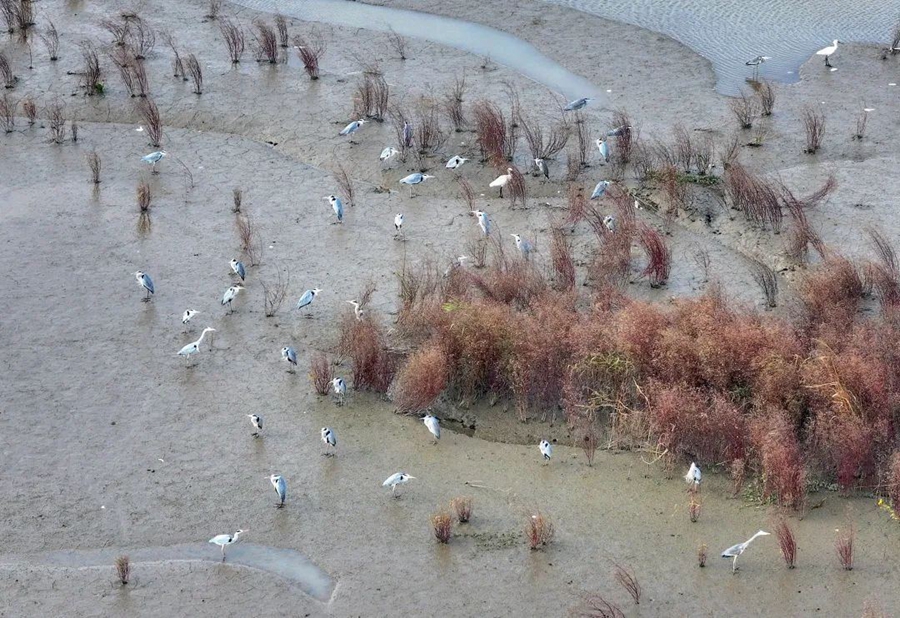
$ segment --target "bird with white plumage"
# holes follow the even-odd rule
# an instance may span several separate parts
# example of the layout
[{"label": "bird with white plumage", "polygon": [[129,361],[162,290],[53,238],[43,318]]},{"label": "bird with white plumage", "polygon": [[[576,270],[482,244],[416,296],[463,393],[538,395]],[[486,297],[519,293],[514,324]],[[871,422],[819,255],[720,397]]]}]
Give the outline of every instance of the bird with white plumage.
[{"label": "bird with white plumage", "polygon": [[390,487],[394,496],[399,496],[396,492],[396,487],[401,484],[406,484],[409,480],[417,478],[407,474],[404,472],[398,472],[393,474],[384,481],[382,485],[384,487]]},{"label": "bird with white plumage", "polygon": [[434,444],[437,444],[437,442],[440,438],[440,424],[438,419],[432,415],[426,415],[422,420],[429,432],[433,435],[434,439]]},{"label": "bird with white plumage", "polygon": [[226,558],[226,547],[237,542],[239,535],[243,534],[246,530],[241,529],[232,534],[221,534],[216,536],[209,540],[209,544],[214,544],[220,546],[222,554],[222,562],[225,562]]},{"label": "bird with white plumage", "polygon": [[477,219],[478,224],[484,236],[488,236],[490,234],[491,226],[491,222],[489,217],[486,212],[479,210],[471,211],[471,213],[475,215]]},{"label": "bird with white plumage", "polygon": [[503,198],[503,188],[511,181],[513,173],[513,168],[509,167],[511,168],[507,168],[507,174],[501,175],[499,176],[489,184],[489,188],[499,188],[499,197]]},{"label": "bird with white plumage", "polygon": [[332,451],[330,450],[325,453],[326,456],[335,456],[337,444],[337,440],[335,432],[331,428],[325,427],[321,429],[320,434],[322,442],[326,444],[326,448],[335,449]]},{"label": "bird with white plumage", "polygon": [[426,180],[434,178],[434,176],[417,172],[409,175],[399,180],[399,183],[409,186],[410,198],[413,198],[413,186],[424,183]]},{"label": "bird with white plumage", "polygon": [[292,347],[286,346],[281,349],[281,356],[284,361],[287,362],[289,366],[288,371],[290,373],[294,373],[296,369],[297,365],[297,355],[295,350]]},{"label": "bird with white plumage", "polygon": [[211,332],[215,332],[215,328],[207,327],[202,332],[200,336],[197,340],[186,345],[181,350],[177,351],[177,355],[184,357],[186,361],[186,367],[189,362],[191,357],[199,353],[200,351],[200,346],[206,334]]},{"label": "bird with white plumage", "polygon": [[255,438],[260,436],[263,426],[263,418],[256,414],[247,414],[246,416],[249,418],[251,423],[255,429],[255,432],[251,434]]},{"label": "bird with white plumage", "polygon": [[228,307],[228,314],[234,313],[233,302],[244,288],[242,284],[239,283],[229,287],[225,292],[221,301],[221,304]]}]

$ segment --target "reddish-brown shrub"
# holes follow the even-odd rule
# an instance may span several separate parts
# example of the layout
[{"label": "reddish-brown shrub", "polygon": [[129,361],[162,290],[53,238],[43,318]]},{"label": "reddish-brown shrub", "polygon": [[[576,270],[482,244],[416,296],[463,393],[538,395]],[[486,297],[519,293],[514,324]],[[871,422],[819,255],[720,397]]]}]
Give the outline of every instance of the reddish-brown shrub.
[{"label": "reddish-brown shrub", "polygon": [[707,550],[708,548],[706,544],[701,544],[698,548],[697,559],[698,557],[698,564],[700,568],[704,568],[706,563],[707,555]]},{"label": "reddish-brown shrub", "polygon": [[895,510],[900,510],[900,449],[896,449],[889,462],[887,480],[887,492],[892,505]]},{"label": "reddish-brown shrub", "polygon": [[350,357],[354,390],[368,390],[380,393],[386,393],[393,379],[395,370],[395,361],[387,351],[385,337],[381,328],[372,318],[367,316],[358,321],[352,313],[344,317],[341,327],[340,353]]},{"label": "reddish-brown shrub", "polygon": [[461,497],[457,497],[452,499],[450,504],[451,508],[455,511],[458,523],[467,523],[471,518],[473,507],[473,498],[465,496]]},{"label": "reddish-brown shrub", "polygon": [[576,274],[574,262],[572,255],[572,246],[562,229],[558,227],[554,227],[551,231],[551,260],[554,276],[555,288],[562,291],[574,289],[576,281]]},{"label": "reddish-brown shrub", "polygon": [[794,532],[784,517],[779,517],[775,526],[775,534],[778,541],[781,552],[788,569],[794,569],[796,565],[797,549],[797,544]]},{"label": "reddish-brown shrub", "polygon": [[318,395],[328,395],[334,375],[333,367],[323,352],[317,352],[312,355],[310,363],[310,378]]},{"label": "reddish-brown shrub", "polygon": [[544,515],[539,511],[530,515],[526,521],[525,532],[530,549],[535,550],[539,549],[550,543],[554,535],[554,527],[549,517]]},{"label": "reddish-brown shrub", "polygon": [[642,223],[638,228],[638,237],[647,259],[647,263],[642,274],[649,277],[651,287],[658,287],[666,284],[670,273],[672,257],[671,251],[660,234],[656,230]]},{"label": "reddish-brown shrub", "polygon": [[482,100],[475,103],[472,110],[475,122],[475,128],[477,136],[477,141],[481,150],[481,159],[499,167],[507,162],[506,155],[509,138],[507,123],[502,111],[494,104],[488,101]]},{"label": "reddish-brown shrub", "polygon": [[642,589],[634,572],[618,564],[614,564],[614,578],[629,594],[637,605],[640,603],[640,598]]},{"label": "reddish-brown shrub", "polygon": [[860,303],[864,296],[865,288],[860,272],[852,262],[840,256],[832,256],[819,266],[807,273],[800,286],[800,297],[803,303],[804,315],[801,323],[810,337],[822,338],[829,346],[839,346],[843,341],[847,327],[855,322]]},{"label": "reddish-brown shrub", "polygon": [[760,462],[763,486],[763,494],[765,498],[773,497],[782,505],[797,508],[801,506],[805,497],[805,481],[806,475],[800,446],[795,431],[784,414],[780,412],[773,412],[754,420],[751,426],[751,433],[753,444]]},{"label": "reddish-brown shrub", "polygon": [[398,373],[393,389],[393,398],[399,411],[408,414],[418,413],[428,408],[447,386],[449,369],[446,355],[439,345],[434,343],[426,345],[413,353],[405,365]]},{"label": "reddish-brown shrub", "polygon": [[692,523],[696,523],[699,520],[702,508],[702,504],[700,500],[696,497],[696,492],[692,490],[689,505],[689,519]]},{"label": "reddish-brown shrub", "polygon": [[571,614],[579,618],[625,618],[625,615],[619,607],[608,601],[602,596],[598,594],[586,594],[582,599],[581,604],[571,610]]},{"label": "reddish-brown shrub", "polygon": [[848,521],[847,525],[843,529],[838,531],[838,536],[835,542],[835,548],[839,561],[840,566],[845,570],[853,570],[853,553],[855,537],[855,529],[852,523]]},{"label": "reddish-brown shrub", "polygon": [[307,39],[305,39],[299,36],[295,36],[293,41],[299,56],[304,65],[304,69],[311,80],[317,80],[319,77],[319,63],[326,50],[326,46],[325,39],[316,31],[312,31]]},{"label": "reddish-brown shrub", "polygon": [[453,523],[453,516],[447,511],[443,509],[431,515],[430,521],[432,525],[435,538],[440,542],[445,544],[448,543],[452,535]]}]

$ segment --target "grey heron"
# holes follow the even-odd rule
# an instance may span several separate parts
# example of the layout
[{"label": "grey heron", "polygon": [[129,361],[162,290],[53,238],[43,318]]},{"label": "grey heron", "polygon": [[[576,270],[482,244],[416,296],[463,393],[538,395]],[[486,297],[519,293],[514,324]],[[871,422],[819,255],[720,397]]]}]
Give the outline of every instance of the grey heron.
[{"label": "grey heron", "polygon": [[347,303],[352,305],[354,310],[354,314],[357,321],[362,321],[365,312],[359,302],[355,300],[348,300]]},{"label": "grey heron", "polygon": [[221,302],[223,306],[227,305],[229,314],[234,312],[232,303],[238,295],[244,288],[242,284],[239,283],[228,288],[223,295]]},{"label": "grey heron", "polygon": [[281,349],[281,355],[284,361],[288,363],[289,367],[288,371],[291,373],[295,372],[297,364],[297,358],[296,351],[291,347],[286,346]]},{"label": "grey heron", "polygon": [[771,58],[769,57],[760,55],[750,60],[745,62],[746,66],[754,66],[754,81],[758,78],[759,66]]},{"label": "grey heron", "polygon": [[440,438],[440,427],[439,420],[434,416],[429,414],[422,419],[424,424],[428,430],[434,437],[434,444],[437,444],[437,442]]},{"label": "grey heron", "polygon": [[390,487],[394,495],[396,496],[396,489],[397,485],[404,484],[410,480],[417,478],[402,472],[398,472],[393,474],[384,481],[382,485],[384,487]]},{"label": "grey heron", "polygon": [[381,152],[379,158],[381,162],[385,162],[399,154],[400,154],[400,151],[392,147],[385,147]]},{"label": "grey heron", "polygon": [[321,440],[326,444],[326,448],[330,447],[334,449],[334,451],[328,451],[324,454],[327,456],[334,456],[336,450],[337,444],[337,440],[335,432],[330,428],[326,427],[321,429],[320,436],[321,434]]},{"label": "grey heron", "polygon": [[[316,288],[305,291],[298,301],[297,306],[297,310],[310,306],[312,302],[316,299],[318,295],[322,290]],[[307,317],[311,317],[311,313],[307,313]]]},{"label": "grey heron", "polygon": [[616,218],[612,215],[608,215],[603,218],[603,223],[609,232],[614,233],[617,228],[617,222]]},{"label": "grey heron", "polygon": [[255,414],[248,414],[246,415],[250,420],[251,424],[252,424],[256,431],[250,435],[255,437],[259,437],[261,432],[263,428],[263,418]]},{"label": "grey heron", "polygon": [[623,136],[627,133],[631,131],[631,126],[625,125],[607,131],[607,137],[618,137]]},{"label": "grey heron", "polygon": [[183,313],[182,318],[182,324],[187,325],[192,319],[196,315],[201,312],[197,310],[189,309]]},{"label": "grey heron", "polygon": [[167,156],[167,152],[164,150],[156,151],[142,157],[142,161],[152,165],[152,173],[157,174],[156,166],[157,163]]},{"label": "grey heron", "polygon": [[534,161],[535,164],[540,173],[547,179],[549,179],[549,169],[544,159],[540,158],[535,158]]},{"label": "grey heron", "polygon": [[199,338],[195,341],[184,346],[177,354],[178,355],[184,357],[187,365],[191,356],[196,355],[200,350],[200,345],[208,332],[215,332],[215,328],[207,327],[202,332]]},{"label": "grey heron", "polygon": [[339,405],[343,405],[346,394],[346,384],[343,379],[339,377],[334,377],[331,382],[333,391],[338,398]]},{"label": "grey heron", "polygon": [[489,188],[499,187],[499,197],[503,198],[503,188],[508,184],[512,177],[513,168],[509,167],[511,168],[507,168],[507,173],[499,176],[489,184]]},{"label": "grey heron", "polygon": [[225,551],[227,546],[236,543],[238,540],[239,535],[245,532],[245,530],[239,530],[232,534],[221,534],[216,536],[209,540],[209,543],[220,546],[222,553],[222,562],[226,561],[226,555]]},{"label": "grey heron", "polygon": [[448,169],[456,169],[460,167],[464,163],[469,160],[469,159],[456,155],[448,160],[445,167]]},{"label": "grey heron", "polygon": [[590,197],[591,201],[592,200],[602,197],[606,192],[611,183],[612,182],[604,180],[597,183]]},{"label": "grey heron", "polygon": [[146,295],[143,300],[145,302],[149,302],[152,296],[155,292],[155,290],[153,282],[149,275],[141,271],[134,272],[134,276],[139,286],[146,291]]},{"label": "grey heron", "polygon": [[480,210],[471,211],[477,218],[479,227],[480,227],[484,236],[488,236],[490,234],[491,226],[491,222],[486,212]]},{"label": "grey heron", "polygon": [[733,558],[733,573],[736,572],[736,560],[747,548],[753,540],[760,536],[770,535],[770,533],[760,530],[749,539],[746,541],[730,547],[724,551],[720,556],[724,558]]},{"label": "grey heron", "polygon": [[834,39],[832,45],[823,48],[816,52],[816,55],[825,56],[825,67],[833,68],[829,61],[829,56],[836,52],[840,41]]},{"label": "grey heron", "polygon": [[539,449],[545,461],[550,461],[552,454],[553,448],[550,442],[544,439],[539,442]]},{"label": "grey heron", "polygon": [[588,103],[594,99],[585,97],[574,100],[570,102],[564,107],[564,111],[576,111],[582,109],[587,106]]},{"label": "grey heron", "polygon": [[428,179],[435,178],[433,176],[416,172],[405,177],[399,180],[399,184],[405,184],[409,186],[410,193],[410,197],[413,197],[413,186],[423,183]]},{"label": "grey heron", "polygon": [[244,264],[236,259],[231,259],[230,264],[233,273],[240,277],[241,281],[244,281],[246,272],[245,269]]},{"label": "grey heron", "polygon": [[444,272],[442,277],[446,278],[457,269],[463,266],[465,260],[471,259],[467,256],[460,256],[453,259],[450,264]]},{"label": "grey heron", "polygon": [[343,205],[341,199],[334,195],[330,195],[323,198],[329,202],[337,218],[337,223],[341,224],[343,220],[343,212],[344,214]]},{"label": "grey heron", "polygon": [[346,136],[351,135],[355,133],[365,124],[366,120],[360,119],[351,122],[340,131],[339,134],[341,136]]},{"label": "grey heron", "polygon": [[698,488],[701,482],[702,474],[700,469],[695,462],[692,462],[687,473],[684,477],[685,481],[694,488]]},{"label": "grey heron", "polygon": [[518,234],[511,234],[515,241],[516,247],[525,259],[529,259],[530,254],[533,250],[533,244],[526,239],[524,239]]},{"label": "grey heron", "polygon": [[286,495],[286,483],[282,476],[273,473],[269,478],[270,481],[277,494],[280,501],[276,506],[278,508],[283,508],[285,503]]},{"label": "grey heron", "polygon": [[404,221],[404,217],[402,213],[399,213],[394,216],[395,234],[396,235],[402,236],[403,232],[402,233],[402,228]]},{"label": "grey heron", "polygon": [[604,138],[598,138],[595,142],[598,148],[600,155],[603,160],[604,164],[609,163],[610,157],[610,152],[608,144]]}]

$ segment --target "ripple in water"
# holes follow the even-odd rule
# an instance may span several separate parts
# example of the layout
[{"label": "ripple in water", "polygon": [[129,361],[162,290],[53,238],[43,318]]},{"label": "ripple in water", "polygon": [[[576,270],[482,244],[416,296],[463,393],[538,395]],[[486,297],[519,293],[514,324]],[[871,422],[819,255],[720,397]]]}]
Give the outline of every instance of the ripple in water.
[{"label": "ripple in water", "polygon": [[[717,90],[723,94],[734,95],[752,74],[752,69],[743,63],[761,54],[772,58],[763,65],[760,76],[790,83],[799,79],[798,69],[814,52],[830,44],[835,39],[845,42],[881,43],[887,46],[894,25],[900,15],[900,0],[628,0],[543,0],[550,3],[566,6],[611,20],[625,22],[670,36],[711,61],[717,77]],[[834,66],[840,67],[840,50],[833,59]]]}]

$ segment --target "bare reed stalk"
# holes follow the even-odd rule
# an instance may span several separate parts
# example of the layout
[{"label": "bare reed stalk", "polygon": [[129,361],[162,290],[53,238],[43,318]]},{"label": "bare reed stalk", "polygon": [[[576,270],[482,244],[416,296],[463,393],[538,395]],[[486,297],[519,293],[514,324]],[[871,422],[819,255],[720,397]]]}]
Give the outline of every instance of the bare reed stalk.
[{"label": "bare reed stalk", "polygon": [[357,91],[354,97],[354,117],[359,118],[364,116],[382,122],[389,108],[389,86],[381,73],[376,74],[366,72],[357,87]]},{"label": "bare reed stalk", "polygon": [[201,65],[195,55],[192,53],[187,56],[186,63],[185,62],[187,71],[193,83],[193,93],[199,95],[203,93],[203,77]]},{"label": "bare reed stalk", "polygon": [[466,210],[470,212],[476,210],[475,203],[475,193],[474,189],[469,181],[460,175],[456,180],[459,187],[461,196],[466,205]]},{"label": "bare reed stalk", "polygon": [[625,618],[625,614],[619,607],[607,600],[599,594],[594,593],[584,595],[579,606],[572,610],[572,614],[579,618]]},{"label": "bare reed stalk", "polygon": [[446,509],[443,509],[431,515],[430,519],[435,538],[441,543],[447,544],[452,536],[453,522],[453,516]]},{"label": "bare reed stalk", "polygon": [[835,548],[839,561],[840,566],[845,570],[849,571],[853,569],[853,549],[855,538],[855,530],[852,523],[848,523],[847,527],[840,531],[835,542]]},{"label": "bare reed stalk", "polygon": [[406,39],[391,29],[388,35],[388,41],[390,46],[400,59],[405,61],[407,58],[407,53],[408,43]]},{"label": "bare reed stalk", "polygon": [[751,129],[753,121],[757,113],[757,108],[756,101],[748,96],[742,89],[740,95],[730,100],[729,104],[731,110],[738,122],[741,129]]},{"label": "bare reed stalk", "polygon": [[103,90],[102,80],[102,76],[97,49],[91,41],[83,41],[80,46],[82,55],[83,65],[80,75],[81,85],[87,95],[102,94]]},{"label": "bare reed stalk", "polygon": [[520,202],[523,209],[526,205],[526,185],[524,175],[519,171],[517,167],[512,166],[511,177],[506,187],[507,192],[507,196],[511,203],[511,207],[515,208],[516,204]]},{"label": "bare reed stalk", "polygon": [[205,17],[206,19],[213,20],[217,19],[218,15],[219,15],[222,3],[222,0],[208,0],[207,5],[207,11]]},{"label": "bare reed stalk", "polygon": [[448,134],[441,129],[439,109],[436,103],[423,98],[417,107],[414,136],[418,154],[422,156],[434,155],[441,148],[448,138]]},{"label": "bare reed stalk", "polygon": [[540,549],[550,543],[554,535],[554,528],[550,519],[539,511],[528,516],[526,523],[525,530],[526,537],[530,549],[535,550]]},{"label": "bare reed stalk", "polygon": [[757,284],[764,295],[767,308],[774,308],[777,306],[778,282],[775,272],[767,265],[761,261],[755,258],[750,260],[750,268],[751,276]]},{"label": "bare reed stalk", "polygon": [[775,528],[775,532],[783,558],[788,569],[794,569],[796,565],[797,549],[797,542],[793,531],[786,519],[782,516],[777,521]]},{"label": "bare reed stalk", "polygon": [[116,558],[114,563],[115,565],[118,581],[123,585],[127,585],[130,580],[131,567],[129,558],[127,555],[123,555]]},{"label": "bare reed stalk", "polygon": [[570,145],[566,154],[566,164],[567,166],[566,181],[570,183],[575,183],[583,170],[577,150],[577,148]]},{"label": "bare reed stalk", "polygon": [[243,193],[242,189],[238,187],[233,188],[233,204],[232,213],[237,214],[241,212]]},{"label": "bare reed stalk", "polygon": [[551,159],[564,149],[568,141],[569,133],[569,126],[565,119],[559,121],[552,127],[546,141],[542,129],[539,125],[520,114],[518,118],[518,123],[525,137],[532,159]]},{"label": "bare reed stalk", "polygon": [[138,111],[144,122],[146,132],[150,141],[150,145],[154,147],[160,147],[162,139],[162,128],[161,119],[158,108],[153,100],[148,97],[138,103]]},{"label": "bare reed stalk", "polygon": [[593,417],[590,413],[580,424],[578,436],[578,443],[585,455],[589,467],[592,466],[599,443],[599,435]]},{"label": "bare reed stalk", "polygon": [[443,107],[445,114],[450,121],[454,131],[461,132],[465,125],[465,119],[463,109],[463,99],[466,89],[466,81],[465,72],[461,76],[454,77],[454,83],[449,92],[444,95]]},{"label": "bare reed stalk", "polygon": [[632,122],[628,114],[625,110],[617,110],[613,112],[612,124],[613,126],[612,130],[615,131],[614,140],[613,156],[617,164],[623,167],[629,163],[633,155],[636,144],[636,137]]},{"label": "bare reed stalk", "polygon": [[2,15],[6,26],[7,32],[11,34],[15,32],[16,26],[16,9],[15,4],[16,0],[0,0],[0,15]]},{"label": "bare reed stalk", "polygon": [[779,233],[781,229],[783,218],[782,202],[778,194],[765,180],[750,173],[741,165],[737,163],[731,163],[725,176],[725,193],[734,207],[742,211],[751,222],[762,224],[770,224],[774,232]]},{"label": "bare reed stalk", "polygon": [[178,50],[176,41],[174,37],[170,32],[163,30],[160,34],[163,40],[169,47],[174,57],[173,60],[173,76],[176,78],[180,78],[187,80],[182,59],[179,51]]},{"label": "bare reed stalk", "polygon": [[319,77],[319,63],[326,50],[326,45],[323,37],[316,31],[312,31],[307,40],[299,36],[294,36],[294,45],[297,49],[298,54],[304,65],[304,69],[311,80],[317,80]]},{"label": "bare reed stalk", "polygon": [[238,238],[241,251],[246,258],[250,266],[257,266],[261,258],[262,249],[259,238],[259,233],[255,221],[248,212],[237,216],[235,220],[235,228]]},{"label": "bare reed stalk", "polygon": [[475,103],[472,111],[474,118],[478,144],[481,150],[482,160],[491,163],[496,166],[500,166],[506,163],[507,138],[507,123],[501,110],[494,104],[484,99]]},{"label": "bare reed stalk", "polygon": [[808,154],[814,154],[820,149],[825,130],[825,118],[824,113],[810,106],[806,106],[801,115],[801,119],[804,125],[806,140],[806,145],[804,152]]},{"label": "bare reed stalk", "polygon": [[267,62],[275,65],[278,61],[279,50],[277,35],[273,28],[261,20],[256,20],[252,23],[256,31],[253,35],[256,46],[256,58],[257,62]]},{"label": "bare reed stalk", "polygon": [[864,139],[867,125],[867,119],[868,111],[863,110],[857,118],[855,128],[854,139],[859,140]]},{"label": "bare reed stalk", "polygon": [[151,53],[155,46],[156,40],[155,32],[142,18],[136,17],[130,20],[131,26],[128,30],[128,42],[137,60],[144,60]]},{"label": "bare reed stalk", "polygon": [[57,30],[52,21],[48,21],[48,26],[40,35],[42,41],[47,49],[50,61],[57,61],[59,57],[59,35]]},{"label": "bare reed stalk", "polygon": [[342,196],[348,205],[352,207],[356,205],[356,194],[354,182],[348,171],[341,161],[337,161],[334,165],[331,175],[340,190]]},{"label": "bare reed stalk", "polygon": [[401,161],[406,161],[413,144],[413,130],[407,114],[404,109],[397,105],[390,107],[390,116],[397,142],[397,148],[400,153],[399,157]]},{"label": "bare reed stalk", "polygon": [[456,497],[451,500],[450,505],[451,509],[455,512],[457,521],[460,523],[466,523],[470,521],[473,509],[473,497],[463,496],[465,497]]},{"label": "bare reed stalk", "polygon": [[449,360],[443,349],[438,345],[426,343],[412,354],[397,376],[392,388],[394,401],[399,412],[406,414],[417,414],[425,410],[434,403],[447,386],[449,377]]},{"label": "bare reed stalk", "polygon": [[2,99],[0,99],[0,121],[2,123],[5,133],[10,133],[14,131],[15,125],[15,115],[18,105],[16,101],[10,98],[9,94],[4,94]]},{"label": "bare reed stalk", "polygon": [[683,125],[679,123],[673,128],[674,142],[674,149],[676,162],[684,173],[690,173],[694,159],[694,146],[690,135]]},{"label": "bare reed stalk", "polygon": [[35,124],[37,115],[37,104],[31,96],[27,96],[22,102],[22,108],[28,120],[29,125],[32,126]]},{"label": "bare reed stalk", "polygon": [[79,125],[73,114],[73,117],[70,122],[70,129],[72,142],[78,142]]},{"label": "bare reed stalk", "polygon": [[698,500],[696,494],[692,493],[690,497],[689,508],[689,519],[692,523],[696,523],[699,519],[702,511],[702,502]]},{"label": "bare reed stalk", "polygon": [[588,155],[590,147],[589,129],[582,112],[579,111],[574,114],[573,129],[577,140],[577,147],[578,161],[581,167],[587,167],[588,163]]},{"label": "bare reed stalk", "polygon": [[229,55],[232,64],[239,64],[245,50],[245,37],[244,32],[240,25],[236,24],[229,19],[226,18],[219,20],[219,27]]},{"label": "bare reed stalk", "polygon": [[109,32],[113,38],[113,45],[118,46],[125,46],[129,31],[129,23],[127,20],[109,19],[105,19],[100,22],[100,26]]},{"label": "bare reed stalk", "polygon": [[275,20],[276,28],[278,33],[279,47],[284,48],[289,47],[289,36],[287,20],[283,14],[275,14]]},{"label": "bare reed stalk", "polygon": [[290,283],[290,272],[286,270],[278,269],[276,280],[272,282],[260,278],[260,284],[263,289],[264,295],[264,313],[266,317],[273,317],[280,309],[286,299]]},{"label": "bare reed stalk", "polygon": [[638,238],[647,258],[647,264],[642,274],[649,277],[651,286],[655,288],[666,284],[668,279],[671,266],[671,251],[659,233],[645,224],[640,224],[638,230]]},{"label": "bare reed stalk", "polygon": [[618,564],[614,563],[614,578],[629,594],[633,599],[635,604],[639,604],[642,590],[634,571],[626,568]]},{"label": "bare reed stalk", "polygon": [[15,87],[18,77],[14,74],[7,57],[3,52],[0,52],[0,80],[2,80],[6,89],[11,89]]},{"label": "bare reed stalk", "polygon": [[51,141],[56,144],[60,144],[64,142],[66,137],[66,111],[65,104],[58,100],[54,100],[48,107],[46,112],[48,121]]},{"label": "bare reed stalk", "polygon": [[760,80],[756,93],[759,104],[760,111],[763,116],[770,116],[772,115],[776,99],[776,94],[775,87],[767,80]]},{"label": "bare reed stalk", "polygon": [[697,557],[698,561],[698,565],[700,568],[704,568],[706,564],[707,556],[707,549],[708,549],[706,544],[701,544],[698,548]]},{"label": "bare reed stalk", "polygon": [[152,199],[151,189],[148,183],[144,180],[139,180],[136,191],[136,202],[138,206],[140,214],[148,214],[150,211]]},{"label": "bare reed stalk", "polygon": [[323,396],[328,394],[330,389],[332,380],[334,376],[332,364],[328,360],[324,353],[317,352],[312,355],[310,363],[310,378],[318,395]]},{"label": "bare reed stalk", "polygon": [[100,176],[101,172],[101,159],[99,155],[95,150],[86,155],[86,159],[91,173],[91,182],[96,185],[101,182]]}]

